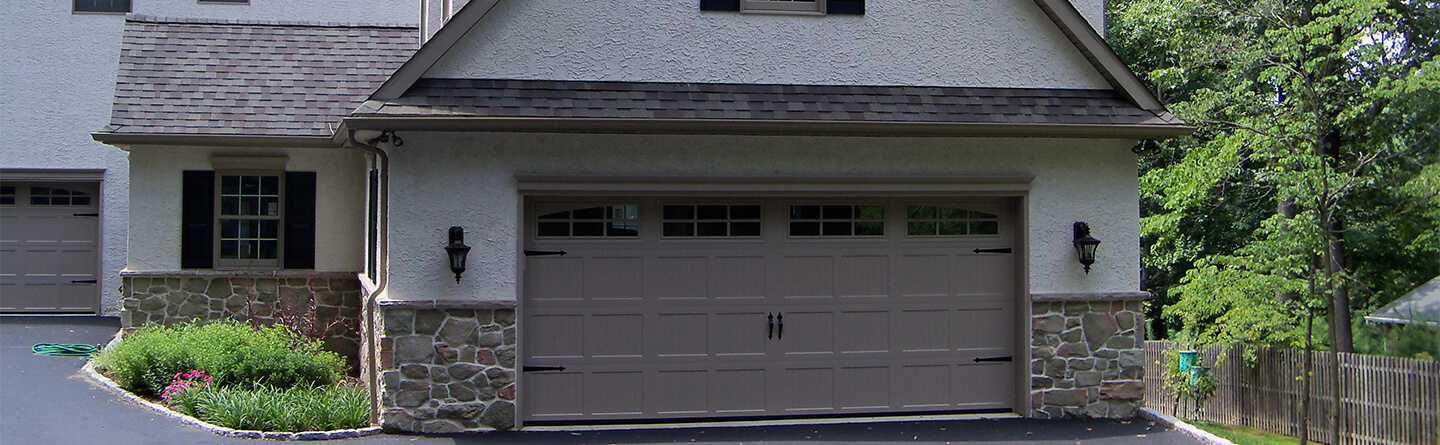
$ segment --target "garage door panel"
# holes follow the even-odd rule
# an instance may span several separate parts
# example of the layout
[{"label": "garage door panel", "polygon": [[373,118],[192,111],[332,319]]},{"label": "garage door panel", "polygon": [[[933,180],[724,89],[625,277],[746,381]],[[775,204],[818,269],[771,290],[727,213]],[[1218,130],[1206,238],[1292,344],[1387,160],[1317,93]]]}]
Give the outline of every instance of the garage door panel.
[{"label": "garage door panel", "polygon": [[645,295],[664,304],[677,300],[705,300],[709,295],[709,289],[701,284],[710,282],[708,270],[709,257],[684,257],[660,256],[647,263],[648,267],[647,273],[652,278],[645,281],[646,290]]},{"label": "garage door panel", "polygon": [[953,345],[957,349],[966,349],[987,348],[1005,344],[1008,339],[1013,338],[1012,318],[1007,311],[996,308],[980,310],[956,310],[952,312],[953,320],[950,324],[952,330],[950,336],[954,341]]},{"label": "garage door panel", "polygon": [[836,295],[845,298],[867,297],[872,298],[883,298],[889,295],[889,265],[890,259],[888,255],[870,255],[866,256],[841,256],[836,262],[837,270],[835,274]]},{"label": "garage door panel", "polygon": [[901,257],[901,273],[898,290],[901,295],[907,297],[947,297],[951,295],[947,275],[949,268],[949,255],[906,255]]},{"label": "garage door panel", "polygon": [[587,299],[595,301],[631,301],[638,302],[643,299],[643,271],[643,257],[593,257],[588,259],[584,276],[583,285]]},{"label": "garage door panel", "polygon": [[711,317],[710,332],[725,333],[724,335],[714,335],[709,337],[710,352],[718,357],[762,356],[766,354],[768,343],[767,312],[751,311],[745,312],[726,312],[718,313]]},{"label": "garage door panel", "polygon": [[[713,297],[725,300],[762,300],[766,297],[767,267],[766,258],[762,256],[737,256],[733,257],[716,257],[711,262],[712,273],[707,283]],[[742,276],[745,279],[735,279]]]},{"label": "garage door panel", "polygon": [[890,352],[890,311],[881,309],[868,311],[843,311],[838,314],[838,321],[835,335],[835,342],[838,352],[842,354],[884,354]]},{"label": "garage door panel", "polygon": [[632,417],[644,414],[644,374],[638,370],[628,372],[590,372],[585,375],[585,392],[571,395],[583,397],[586,414],[601,416],[622,417]]},{"label": "garage door panel", "polygon": [[636,314],[593,314],[586,317],[586,325],[584,335],[585,353],[586,357],[605,358],[638,358],[643,356],[644,334],[644,325],[643,316]]},{"label": "garage door panel", "polygon": [[992,363],[960,364],[952,375],[952,387],[957,388],[955,396],[956,403],[962,407],[968,406],[972,408],[1013,408],[1012,395],[1012,386],[995,384],[985,385],[979,385],[974,382],[1004,382],[1014,378],[1014,363],[996,362]]},{"label": "garage door panel", "polygon": [[683,371],[657,371],[653,383],[647,390],[655,395],[647,400],[647,412],[663,415],[693,415],[706,414],[710,412],[709,389],[709,372],[705,370],[687,370]]},{"label": "garage door panel", "polygon": [[531,357],[538,359],[569,359],[585,357],[585,316],[576,314],[565,315],[531,314],[525,321],[525,342]]},{"label": "garage door panel", "polygon": [[776,408],[784,412],[795,413],[799,412],[830,411],[835,409],[834,393],[836,389],[834,378],[834,367],[780,367],[777,372],[779,376],[776,380],[779,385],[770,390],[783,395],[770,399]]},{"label": "garage door panel", "polygon": [[833,355],[835,351],[834,340],[836,327],[834,323],[835,314],[830,311],[802,311],[784,311],[777,319],[777,337],[773,344],[786,356],[823,355]]},{"label": "garage door panel", "polygon": [[946,364],[918,364],[916,365],[902,365],[897,367],[896,385],[892,385],[895,396],[895,404],[902,408],[914,409],[937,408],[948,408],[951,403],[951,370],[953,366]]},{"label": "garage door panel", "polygon": [[903,352],[941,352],[951,350],[950,338],[954,329],[951,324],[951,311],[946,309],[931,309],[929,310],[902,310],[897,312],[897,319],[895,325],[895,341],[896,349]]},{"label": "garage door panel", "polygon": [[801,257],[787,256],[782,258],[781,273],[775,280],[781,296],[787,301],[804,300],[831,299],[834,294],[833,282],[834,258],[829,256],[809,256]]},{"label": "garage door panel", "polygon": [[890,377],[890,366],[873,366],[871,367],[843,367],[836,370],[836,405],[843,410],[881,410],[890,408],[891,404],[890,397],[891,384]]},{"label": "garage door panel", "polygon": [[651,351],[658,357],[703,357],[709,355],[709,315],[692,313],[660,313],[655,316],[655,325],[656,335],[646,337]]},{"label": "garage door panel", "polygon": [[525,405],[535,419],[578,418],[585,414],[584,399],[581,395],[585,394],[584,374],[579,372],[546,372],[542,373],[530,373],[525,376]]},{"label": "garage door panel", "polygon": [[584,299],[584,272],[585,258],[575,257],[544,256],[546,257],[530,257],[526,259],[527,264],[525,284],[527,301],[535,303],[579,301]]},{"label": "garage door panel", "polygon": [[1008,291],[1013,285],[1013,267],[1008,256],[986,254],[984,255],[960,255],[955,257],[954,266],[956,270],[948,276],[953,277],[955,294],[1000,294]]},{"label": "garage door panel", "polygon": [[718,414],[760,414],[766,412],[767,371],[761,368],[727,369],[722,368],[713,371],[710,383],[710,397],[714,412]]}]

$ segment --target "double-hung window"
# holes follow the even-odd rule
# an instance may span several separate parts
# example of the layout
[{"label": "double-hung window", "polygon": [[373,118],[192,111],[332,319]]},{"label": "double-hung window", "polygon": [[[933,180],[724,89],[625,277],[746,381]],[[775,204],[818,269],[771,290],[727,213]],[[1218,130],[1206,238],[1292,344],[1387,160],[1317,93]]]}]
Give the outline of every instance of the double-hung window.
[{"label": "double-hung window", "polygon": [[73,0],[72,12],[88,12],[111,13],[127,13],[131,11],[131,0]]},{"label": "double-hung window", "polygon": [[316,172],[308,172],[245,168],[210,171],[187,171],[183,172],[182,195],[181,267],[187,269],[310,269],[315,268],[315,207]]},{"label": "double-hung window", "polygon": [[218,193],[216,211],[217,228],[216,232],[217,258],[216,265],[225,268],[279,268],[283,246],[281,233],[283,200],[282,183],[283,172],[252,172],[217,172],[216,177]]}]

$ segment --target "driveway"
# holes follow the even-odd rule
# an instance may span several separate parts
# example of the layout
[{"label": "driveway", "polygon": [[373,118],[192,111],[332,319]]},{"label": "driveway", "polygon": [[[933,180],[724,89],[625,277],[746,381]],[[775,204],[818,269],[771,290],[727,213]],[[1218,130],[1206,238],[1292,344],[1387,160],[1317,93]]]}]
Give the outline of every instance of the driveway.
[{"label": "driveway", "polygon": [[[85,361],[76,358],[41,356],[29,352],[34,343],[65,343],[104,344],[118,330],[118,319],[97,317],[0,317],[0,444],[260,444],[265,442],[223,437],[179,423],[122,400],[80,373]],[[446,436],[384,435],[333,442],[349,445],[390,444],[657,444],[664,443],[721,444],[739,443],[784,444],[844,443],[849,444],[918,443],[1057,444],[1196,444],[1200,442],[1182,433],[1139,420],[1125,422],[1103,421],[1042,421],[1026,419],[902,422],[801,426],[767,426],[708,428],[662,428],[641,430],[558,432],[515,432]]]}]

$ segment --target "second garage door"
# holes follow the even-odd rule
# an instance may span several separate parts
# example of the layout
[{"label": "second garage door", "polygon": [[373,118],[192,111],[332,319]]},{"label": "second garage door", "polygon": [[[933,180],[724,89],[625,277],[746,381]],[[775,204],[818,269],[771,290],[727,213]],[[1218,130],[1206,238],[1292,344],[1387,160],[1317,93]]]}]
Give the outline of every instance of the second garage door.
[{"label": "second garage door", "polygon": [[827,416],[1014,410],[1014,215],[1006,201],[951,199],[700,199],[642,198],[527,201],[527,236],[521,347],[526,371],[521,382],[523,416],[528,423]]},{"label": "second garage door", "polygon": [[98,308],[97,248],[99,204],[96,198],[100,186],[93,183],[30,183],[0,182],[0,313],[96,313]]}]

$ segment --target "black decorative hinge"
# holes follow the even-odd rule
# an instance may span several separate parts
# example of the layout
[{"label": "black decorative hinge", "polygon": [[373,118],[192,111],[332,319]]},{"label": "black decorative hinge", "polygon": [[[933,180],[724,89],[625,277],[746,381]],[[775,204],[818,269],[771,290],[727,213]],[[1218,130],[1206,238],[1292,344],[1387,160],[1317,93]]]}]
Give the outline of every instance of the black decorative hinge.
[{"label": "black decorative hinge", "polygon": [[78,217],[100,217],[99,213],[75,213],[71,216]]},{"label": "black decorative hinge", "polygon": [[974,253],[1013,253],[1012,248],[1005,247],[1007,248],[1001,248],[979,249],[974,249]]},{"label": "black decorative hinge", "polygon": [[95,284],[99,281],[91,279],[93,280],[72,280],[71,283],[74,284]]},{"label": "black decorative hinge", "polygon": [[566,368],[563,366],[522,366],[522,372],[532,372],[555,371],[564,371]]},{"label": "black decorative hinge", "polygon": [[524,253],[527,256],[563,256],[567,254],[567,251],[553,251],[531,250],[525,250]]},{"label": "black decorative hinge", "polygon": [[977,363],[984,362],[1013,362],[1013,356],[1004,356],[1002,357],[982,357],[984,358],[976,357],[973,361]]}]

